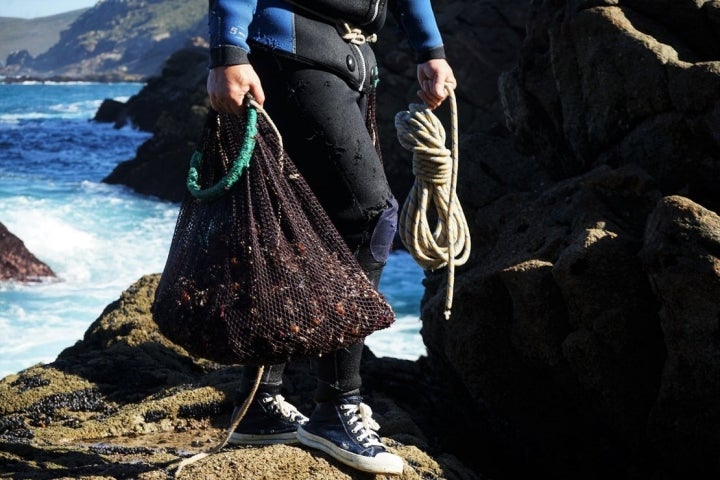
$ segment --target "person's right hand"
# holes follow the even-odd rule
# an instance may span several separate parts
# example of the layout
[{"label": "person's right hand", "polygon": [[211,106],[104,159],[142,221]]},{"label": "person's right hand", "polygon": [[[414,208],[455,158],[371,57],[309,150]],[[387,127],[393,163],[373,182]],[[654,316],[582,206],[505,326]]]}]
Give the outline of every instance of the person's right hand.
[{"label": "person's right hand", "polygon": [[264,103],[265,97],[260,80],[253,67],[249,64],[240,64],[242,65],[220,66],[210,69],[207,81],[207,89],[212,109],[222,113],[242,114],[244,107],[245,95],[249,93],[261,107]]}]

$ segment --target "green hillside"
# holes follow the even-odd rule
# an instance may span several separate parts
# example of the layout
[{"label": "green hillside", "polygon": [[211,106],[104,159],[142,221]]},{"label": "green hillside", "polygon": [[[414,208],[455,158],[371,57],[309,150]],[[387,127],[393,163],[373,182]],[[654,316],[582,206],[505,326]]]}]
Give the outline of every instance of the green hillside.
[{"label": "green hillside", "polygon": [[75,21],[70,28],[61,34],[60,39],[49,51],[38,57],[32,66],[39,71],[72,74],[79,76],[95,73],[122,72],[128,74],[150,75],[158,73],[162,65],[169,55],[190,42],[193,37],[203,36],[207,28],[207,0],[106,0],[99,3]]},{"label": "green hillside", "polygon": [[10,53],[21,50],[26,50],[33,56],[43,53],[59,41],[61,32],[69,28],[72,23],[88,9],[82,9],[41,18],[27,19],[7,17],[0,17],[0,63],[4,64],[7,57]]},{"label": "green hillside", "polygon": [[[139,79],[157,75],[166,59],[174,52],[188,45],[203,43],[207,33],[207,0],[103,0],[91,8],[46,19],[2,19],[0,25],[0,44],[6,53],[0,52],[0,61],[3,65],[0,74],[10,77],[35,77],[46,78],[59,77],[76,79],[95,78]],[[7,54],[21,49],[28,50],[34,58],[20,58],[7,65]],[[53,18],[55,23],[47,23]]]}]

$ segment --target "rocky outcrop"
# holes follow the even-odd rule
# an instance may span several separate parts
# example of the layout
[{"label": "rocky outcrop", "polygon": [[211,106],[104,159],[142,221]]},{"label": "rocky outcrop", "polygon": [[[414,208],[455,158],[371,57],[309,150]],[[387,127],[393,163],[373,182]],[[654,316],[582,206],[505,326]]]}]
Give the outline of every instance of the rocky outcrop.
[{"label": "rocky outcrop", "polygon": [[659,323],[663,336],[666,354],[658,384],[659,389],[652,402],[647,424],[650,440],[655,448],[662,453],[675,472],[694,472],[696,476],[716,475],[719,469],[712,459],[717,458],[720,445],[717,433],[720,422],[720,408],[715,400],[720,397],[720,364],[718,358],[720,327],[717,321],[720,311],[716,300],[720,286],[718,247],[720,243],[720,216],[681,196],[669,196],[660,201],[647,221],[643,247],[639,253],[648,274],[648,279],[657,300]]},{"label": "rocky outcrop", "polygon": [[[103,181],[107,183],[128,185],[139,193],[156,196],[171,201],[180,201],[186,193],[186,180],[189,161],[196,148],[209,108],[205,83],[207,72],[207,46],[192,46],[174,53],[167,61],[160,76],[150,79],[142,90],[128,101],[125,109],[118,109],[109,119],[119,126],[129,122],[143,130],[153,132],[153,136],[139,148],[134,159],[119,164]],[[106,102],[106,109],[111,106]]]},{"label": "rocky outcrop", "polygon": [[[180,461],[197,452],[209,450],[220,442],[233,410],[232,401],[242,366],[223,366],[193,357],[160,335],[149,310],[160,275],[148,275],[134,284],[92,324],[80,342],[62,352],[54,363],[28,369],[0,380],[0,472],[13,478],[34,479],[65,478],[85,479],[104,478],[170,479]],[[367,381],[365,398],[382,426],[381,432],[390,449],[405,459],[405,470],[398,480],[477,480],[481,478],[448,453],[438,450],[432,429],[443,425],[428,425],[425,417],[420,415],[436,392],[423,377],[422,366],[408,361],[375,358],[366,350],[362,368]],[[179,478],[270,478],[278,480],[333,478],[368,479],[368,475],[341,465],[324,454],[297,445],[276,445],[253,448],[227,448],[184,468]],[[311,411],[314,385],[308,361],[297,361],[287,366],[284,396],[303,411]]]},{"label": "rocky outcrop", "polygon": [[56,276],[50,267],[35,257],[26,247],[23,241],[13,234],[0,222],[0,281],[36,282],[43,280],[55,278]]},{"label": "rocky outcrop", "polygon": [[113,123],[116,128],[121,128],[128,124],[127,111],[126,103],[113,99],[104,99],[93,118],[93,121],[101,123]]},{"label": "rocky outcrop", "polygon": [[443,316],[445,272],[429,273],[422,311],[422,335],[428,350],[428,362],[439,375],[454,372],[445,389],[466,389],[491,427],[480,434],[510,459],[509,478],[546,474],[556,478],[710,478],[718,476],[720,411],[717,407],[720,348],[716,290],[720,281],[718,253],[718,161],[720,153],[720,50],[717,36],[718,2],[599,1],[561,2],[531,1],[526,35],[517,66],[498,78],[505,123],[515,140],[515,151],[485,131],[462,137],[461,200],[471,223],[473,252],[470,261],[456,272],[454,306],[449,322]]},{"label": "rocky outcrop", "polygon": [[661,190],[668,193],[681,192],[717,210],[715,182],[719,174],[713,151],[718,142],[717,126],[720,121],[717,99],[720,88],[720,75],[717,25],[718,5],[713,2],[646,2],[629,0],[618,2],[584,2],[561,9],[566,18],[559,22],[554,15],[559,9],[544,2],[535,2],[534,17],[519,68],[502,76],[501,86],[508,124],[524,151],[532,152],[556,178],[579,174],[599,165],[618,166],[635,163],[653,176]]}]

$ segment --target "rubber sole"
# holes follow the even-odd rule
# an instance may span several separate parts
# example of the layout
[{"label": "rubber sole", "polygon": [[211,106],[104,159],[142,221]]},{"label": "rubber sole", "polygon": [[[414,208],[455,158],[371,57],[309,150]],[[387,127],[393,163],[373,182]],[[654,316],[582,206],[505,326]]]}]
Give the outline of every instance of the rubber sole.
[{"label": "rubber sole", "polygon": [[295,432],[287,432],[289,433],[284,433],[261,435],[245,434],[233,433],[230,437],[228,441],[229,444],[238,445],[261,445],[284,444],[290,444],[299,443]]},{"label": "rubber sole", "polygon": [[306,431],[300,427],[297,431],[297,439],[303,445],[320,450],[344,464],[359,470],[371,473],[391,475],[400,475],[403,471],[404,463],[402,459],[398,456],[388,452],[381,453],[373,457],[367,457],[349,452],[340,448],[325,438],[315,435]]}]

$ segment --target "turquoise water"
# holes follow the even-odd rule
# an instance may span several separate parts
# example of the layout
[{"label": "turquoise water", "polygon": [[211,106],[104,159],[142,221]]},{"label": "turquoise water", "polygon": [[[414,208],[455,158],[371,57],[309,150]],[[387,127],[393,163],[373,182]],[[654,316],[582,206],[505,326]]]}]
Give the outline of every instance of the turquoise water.
[{"label": "turquoise water", "polygon": [[[104,98],[112,98],[123,101],[138,91],[143,85],[131,83],[110,84],[77,83],[73,84],[0,84],[0,222],[23,241],[30,251],[53,269],[61,281],[29,285],[0,282],[0,378],[37,363],[52,362],[63,349],[77,341],[108,304],[117,299],[121,292],[144,274],[161,272],[166,258],[178,209],[177,204],[139,195],[122,186],[102,184],[101,180],[120,162],[134,157],[136,150],[150,135],[130,128],[116,129],[107,124],[96,124],[90,121]],[[421,270],[406,252],[396,252],[391,255],[380,288],[396,311],[398,319],[391,328],[372,334],[366,342],[376,355],[413,359],[426,353],[420,337],[419,305],[423,292]]]}]

